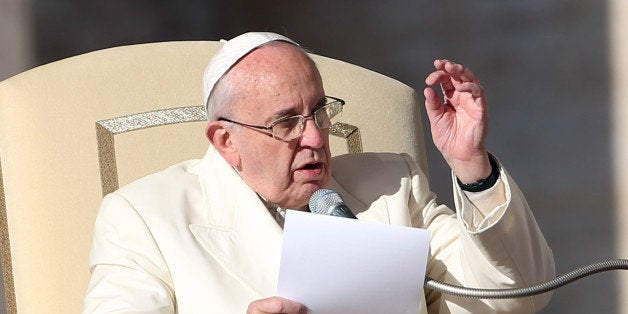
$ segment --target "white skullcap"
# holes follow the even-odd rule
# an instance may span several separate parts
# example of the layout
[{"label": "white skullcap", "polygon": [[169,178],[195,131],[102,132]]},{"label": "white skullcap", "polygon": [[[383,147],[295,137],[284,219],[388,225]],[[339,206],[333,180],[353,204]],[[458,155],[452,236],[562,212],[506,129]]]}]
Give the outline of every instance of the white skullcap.
[{"label": "white skullcap", "polygon": [[208,100],[217,82],[242,58],[255,49],[267,43],[275,41],[284,41],[299,46],[296,42],[284,36],[278,34],[267,32],[250,32],[238,36],[228,41],[223,40],[224,44],[217,52],[210,61],[204,72],[203,83],[203,98],[205,102],[205,109],[208,110]]}]

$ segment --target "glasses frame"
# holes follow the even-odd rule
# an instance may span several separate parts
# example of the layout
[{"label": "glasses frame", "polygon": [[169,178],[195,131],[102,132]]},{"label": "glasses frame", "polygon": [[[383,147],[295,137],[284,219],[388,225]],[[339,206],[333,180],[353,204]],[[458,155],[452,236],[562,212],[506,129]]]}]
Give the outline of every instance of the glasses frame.
[{"label": "glasses frame", "polygon": [[[273,138],[284,141],[291,141],[301,137],[303,133],[304,128],[302,126],[300,133],[296,136],[292,138],[286,139],[276,136],[273,131],[273,127],[278,124],[287,120],[296,118],[300,118],[302,122],[301,125],[305,125],[305,120],[312,118],[319,129],[325,129],[320,126],[316,120],[316,115],[317,113],[335,103],[340,103],[340,111],[338,114],[342,113],[342,109],[345,105],[345,101],[339,98],[334,97],[330,96],[325,96],[325,100],[332,100],[326,102],[326,104],[314,110],[311,114],[306,116],[302,115],[294,115],[282,118],[277,120],[273,122],[268,126],[253,125],[236,121],[224,117],[220,117],[216,120],[228,122],[262,131],[263,132],[272,136]],[[331,119],[337,115],[337,114],[329,118]]]}]

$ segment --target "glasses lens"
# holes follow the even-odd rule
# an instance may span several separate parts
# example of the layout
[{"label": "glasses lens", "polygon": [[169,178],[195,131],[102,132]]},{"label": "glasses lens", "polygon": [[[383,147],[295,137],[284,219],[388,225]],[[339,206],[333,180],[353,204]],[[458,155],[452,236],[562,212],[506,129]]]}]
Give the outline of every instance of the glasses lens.
[{"label": "glasses lens", "polygon": [[275,123],[272,127],[273,136],[279,139],[286,140],[290,140],[299,136],[300,136],[303,124],[301,121],[303,118],[296,116],[294,117],[290,117],[279,121]]},{"label": "glasses lens", "polygon": [[338,101],[334,101],[330,103],[319,109],[315,113],[315,117],[317,125],[321,128],[329,128],[331,125],[331,119],[338,115],[342,110],[342,103]]},{"label": "glasses lens", "polygon": [[333,118],[342,112],[343,106],[341,101],[333,101],[327,105],[327,109],[326,110],[329,117],[331,119]]},{"label": "glasses lens", "polygon": [[[286,118],[280,120],[271,125],[273,137],[281,140],[288,141],[299,137],[302,135],[306,117],[294,116]],[[316,110],[313,114],[315,123],[319,128],[324,129],[331,127],[331,119],[341,113],[343,105],[342,101],[332,100],[333,101]]]},{"label": "glasses lens", "polygon": [[328,104],[326,106],[321,108],[316,111],[314,117],[315,117],[315,121],[318,127],[323,129],[325,128],[329,128],[331,125],[330,117],[328,108]]}]

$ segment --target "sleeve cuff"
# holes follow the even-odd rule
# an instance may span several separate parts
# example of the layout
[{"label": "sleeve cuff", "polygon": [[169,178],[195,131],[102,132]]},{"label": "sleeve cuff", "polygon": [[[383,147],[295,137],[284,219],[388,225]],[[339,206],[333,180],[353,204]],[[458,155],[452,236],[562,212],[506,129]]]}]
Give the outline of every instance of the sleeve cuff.
[{"label": "sleeve cuff", "polygon": [[506,181],[500,167],[498,168],[499,176],[492,186],[482,191],[476,192],[465,191],[460,188],[458,184],[454,184],[455,188],[455,200],[457,211],[468,232],[473,233],[478,233],[489,228],[499,221],[506,211],[508,203],[510,202],[510,193],[507,180]]},{"label": "sleeve cuff", "polygon": [[489,189],[494,186],[499,178],[500,174],[500,169],[499,165],[494,156],[488,153],[489,160],[491,167],[491,172],[487,178],[478,181],[473,183],[464,184],[460,180],[456,178],[457,183],[463,191],[474,192],[480,192]]}]

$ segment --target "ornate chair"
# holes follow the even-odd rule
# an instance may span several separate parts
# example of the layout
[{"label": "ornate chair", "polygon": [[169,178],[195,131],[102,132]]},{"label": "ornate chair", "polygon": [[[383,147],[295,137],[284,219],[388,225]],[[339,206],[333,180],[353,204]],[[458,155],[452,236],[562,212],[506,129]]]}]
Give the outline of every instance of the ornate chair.
[{"label": "ornate chair", "polygon": [[[80,311],[89,278],[88,261],[94,220],[103,194],[142,176],[183,160],[202,157],[208,144],[204,136],[205,114],[202,108],[201,79],[206,63],[221,44],[217,42],[201,41],[197,42],[167,42],[118,47],[85,54],[41,66],[0,82],[0,235],[2,262],[7,308],[9,313],[73,313]],[[425,170],[426,164],[418,98],[411,88],[386,76],[334,59],[313,55],[322,74],[327,94],[345,99],[347,103],[339,123],[333,126],[331,144],[333,154],[367,151],[384,151],[405,152],[415,157]]]}]

